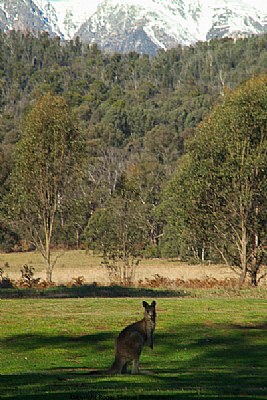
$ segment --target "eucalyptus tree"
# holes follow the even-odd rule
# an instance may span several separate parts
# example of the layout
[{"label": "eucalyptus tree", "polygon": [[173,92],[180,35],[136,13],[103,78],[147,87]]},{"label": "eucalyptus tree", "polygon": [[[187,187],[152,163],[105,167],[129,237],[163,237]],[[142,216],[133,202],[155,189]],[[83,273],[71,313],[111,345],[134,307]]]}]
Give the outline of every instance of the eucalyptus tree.
[{"label": "eucalyptus tree", "polygon": [[181,168],[166,194],[170,196],[170,190],[177,191],[176,206],[172,195],[169,202],[165,195],[166,207],[170,207],[172,216],[171,221],[175,218],[181,222],[178,232],[188,232],[218,252],[223,260],[229,265],[240,270],[240,284],[249,272],[252,284],[256,285],[263,276],[258,274],[266,260],[267,232],[267,76],[261,76],[252,79],[241,85],[234,91],[225,95],[224,99],[198,127],[195,137],[188,146],[187,163],[186,168]]},{"label": "eucalyptus tree", "polygon": [[134,280],[135,270],[142,257],[149,238],[149,227],[147,222],[145,205],[140,202],[134,188],[124,175],[117,184],[116,190],[107,202],[104,207],[99,208],[94,212],[89,220],[88,225],[85,231],[85,235],[87,240],[88,248],[95,251],[101,255],[103,260],[103,264],[107,269],[111,282],[117,282],[127,285],[131,284]]},{"label": "eucalyptus tree", "polygon": [[52,272],[55,261],[52,261],[51,248],[56,218],[59,212],[71,202],[75,201],[75,188],[79,181],[83,151],[82,139],[76,123],[64,99],[60,97],[49,93],[38,100],[26,117],[22,125],[22,136],[16,147],[14,166],[11,177],[10,194],[7,199],[9,207],[11,221],[17,225],[23,233],[32,240],[37,249],[39,249],[46,262],[46,275],[47,281],[52,281]]}]

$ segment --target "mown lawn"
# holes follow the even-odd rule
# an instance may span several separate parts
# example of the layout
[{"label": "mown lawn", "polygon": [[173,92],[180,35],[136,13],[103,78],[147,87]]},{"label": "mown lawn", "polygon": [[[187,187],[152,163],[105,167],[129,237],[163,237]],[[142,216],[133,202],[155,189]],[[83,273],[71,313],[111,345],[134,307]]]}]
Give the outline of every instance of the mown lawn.
[{"label": "mown lawn", "polygon": [[142,315],[142,298],[74,299],[36,299],[0,300],[0,399],[64,400],[148,398],[161,399],[165,398],[186,400],[197,399],[267,399],[267,300],[248,298],[156,298],[158,317],[155,338],[155,346],[153,351],[149,348],[144,349],[141,359],[142,374],[137,376],[98,376],[90,375],[90,371],[96,369],[103,370],[109,367],[113,359],[114,337],[124,326],[139,319]]}]

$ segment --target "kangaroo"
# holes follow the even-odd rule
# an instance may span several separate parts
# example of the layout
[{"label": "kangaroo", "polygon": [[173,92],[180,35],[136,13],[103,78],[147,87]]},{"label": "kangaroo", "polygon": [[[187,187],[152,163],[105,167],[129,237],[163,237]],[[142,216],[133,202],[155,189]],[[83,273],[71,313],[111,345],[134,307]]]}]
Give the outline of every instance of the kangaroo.
[{"label": "kangaroo", "polygon": [[143,319],[124,328],[117,337],[115,344],[115,359],[111,367],[107,372],[109,374],[119,374],[127,372],[127,364],[132,361],[132,374],[139,374],[139,359],[143,348],[146,343],[153,349],[153,336],[155,328],[156,318],[156,312],[155,310],[156,302],[153,300],[150,306],[146,301],[143,301],[144,313],[144,317]]}]

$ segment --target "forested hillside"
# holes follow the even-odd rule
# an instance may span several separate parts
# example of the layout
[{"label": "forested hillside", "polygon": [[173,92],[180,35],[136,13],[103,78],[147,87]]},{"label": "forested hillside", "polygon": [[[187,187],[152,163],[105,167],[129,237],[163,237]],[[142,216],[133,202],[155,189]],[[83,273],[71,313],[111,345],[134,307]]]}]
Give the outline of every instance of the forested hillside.
[{"label": "forested hillside", "polygon": [[[1,87],[0,152],[0,196],[1,200],[0,239],[1,250],[8,251],[26,248],[30,245],[6,216],[8,207],[5,199],[9,189],[9,177],[15,161],[14,148],[21,136],[22,122],[37,99],[48,93],[63,96],[77,123],[85,144],[86,161],[83,165],[83,181],[75,195],[77,200],[73,206],[61,209],[56,221],[54,245],[77,246],[90,242],[93,248],[97,241],[94,237],[93,220],[97,220],[99,210],[115,210],[122,206],[122,198],[130,207],[119,210],[113,221],[122,225],[121,215],[131,221],[136,210],[140,213],[139,220],[145,222],[149,235],[138,232],[139,243],[132,243],[134,250],[142,241],[144,254],[157,256],[161,255],[161,240],[166,219],[160,207],[163,189],[176,171],[178,161],[185,151],[184,140],[195,136],[195,129],[216,103],[220,103],[228,92],[253,76],[267,72],[267,35],[236,40],[226,39],[200,43],[189,47],[179,47],[166,51],[160,51],[153,58],[135,53],[106,55],[95,46],[83,46],[79,39],[62,45],[59,39],[52,39],[42,33],[37,39],[31,35],[13,31],[8,34],[0,33],[0,83]],[[168,255],[168,245],[164,241],[164,255]],[[169,255],[174,255],[173,245]]]}]

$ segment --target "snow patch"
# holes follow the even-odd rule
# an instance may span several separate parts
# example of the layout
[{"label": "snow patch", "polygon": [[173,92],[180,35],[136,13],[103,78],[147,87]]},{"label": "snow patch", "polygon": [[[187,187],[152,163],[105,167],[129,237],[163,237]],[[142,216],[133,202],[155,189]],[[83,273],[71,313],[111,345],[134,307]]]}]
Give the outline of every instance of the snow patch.
[{"label": "snow patch", "polygon": [[165,50],[167,49],[165,45],[157,39],[153,30],[152,27],[148,26],[146,26],[145,28],[144,26],[144,31],[156,45],[160,48]]}]

